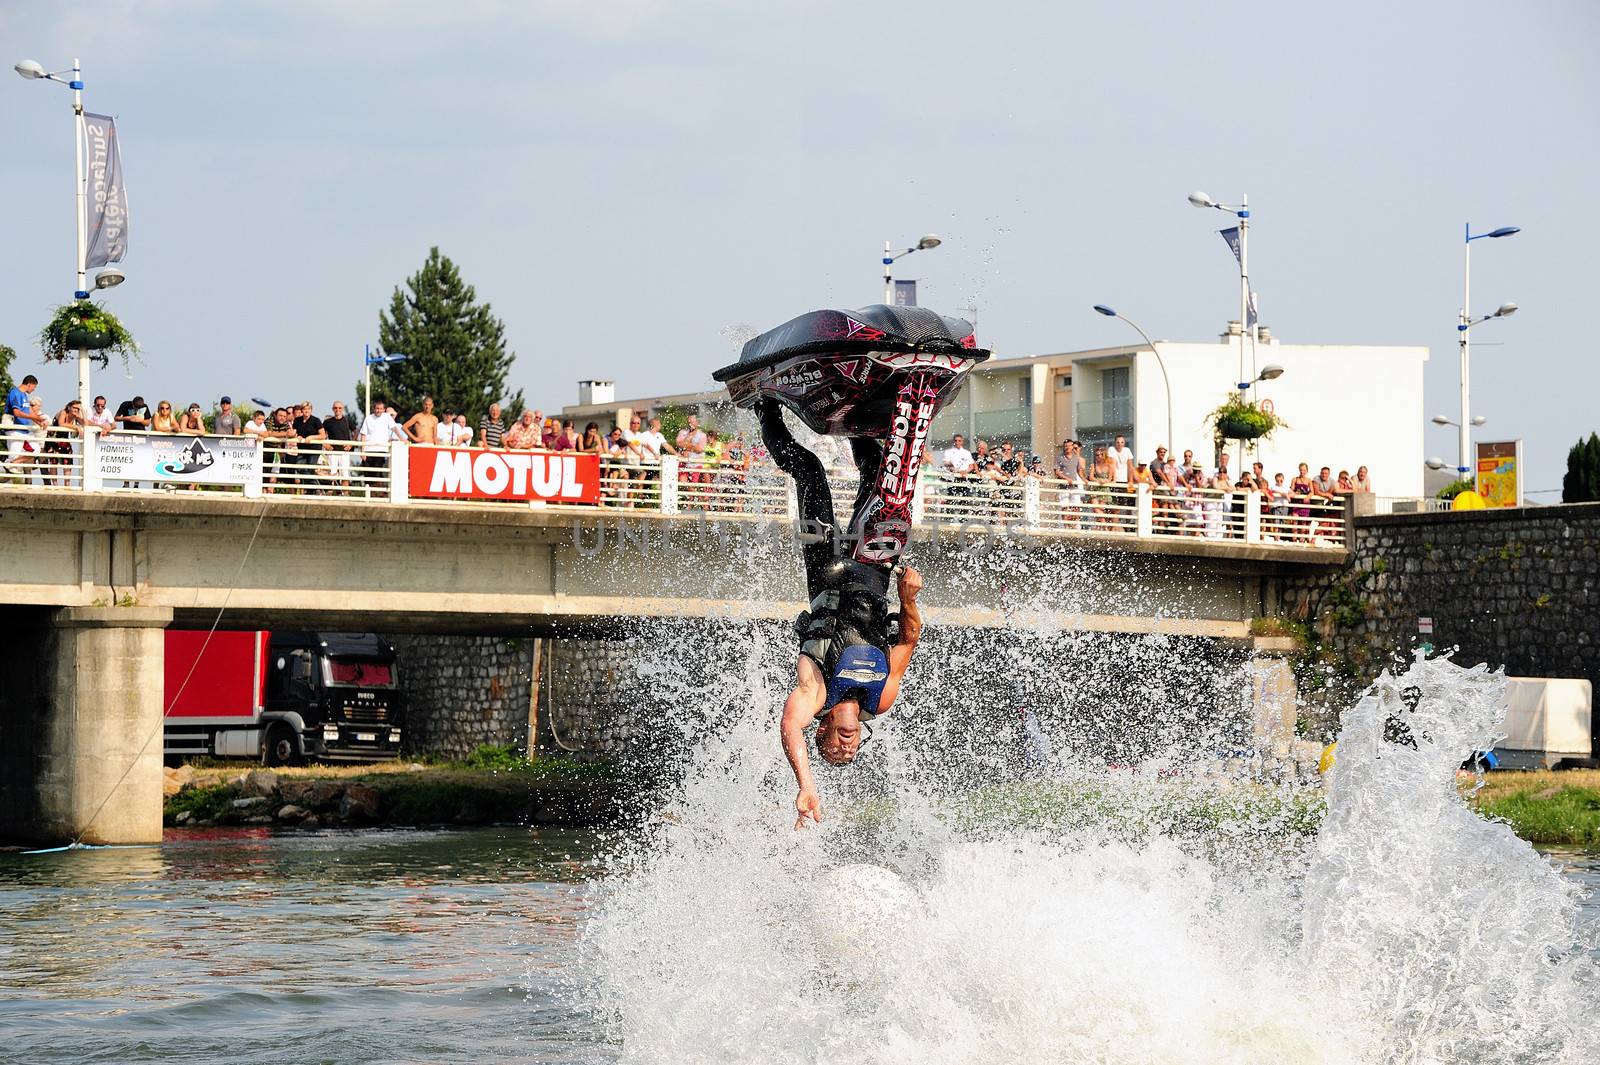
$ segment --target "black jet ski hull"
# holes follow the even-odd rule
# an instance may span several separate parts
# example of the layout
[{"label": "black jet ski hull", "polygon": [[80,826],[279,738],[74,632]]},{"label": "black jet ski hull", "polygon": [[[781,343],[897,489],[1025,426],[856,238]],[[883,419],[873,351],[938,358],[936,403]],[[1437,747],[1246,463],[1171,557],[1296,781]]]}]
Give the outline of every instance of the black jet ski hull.
[{"label": "black jet ski hull", "polygon": [[892,437],[902,388],[913,374],[918,379],[918,406],[930,399],[935,414],[956,394],[967,371],[991,354],[977,347],[971,324],[920,308],[898,308],[879,305],[853,311],[821,310],[802,315],[747,342],[739,362],[715,372],[714,378],[726,385],[735,404],[746,408],[765,395],[782,403],[815,433],[881,439]]}]

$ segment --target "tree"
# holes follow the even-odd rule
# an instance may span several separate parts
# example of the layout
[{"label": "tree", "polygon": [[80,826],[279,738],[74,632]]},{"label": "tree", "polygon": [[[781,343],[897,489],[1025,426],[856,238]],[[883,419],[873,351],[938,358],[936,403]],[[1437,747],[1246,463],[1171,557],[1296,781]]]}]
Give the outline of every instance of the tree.
[{"label": "tree", "polygon": [[[437,414],[447,409],[466,415],[474,427],[492,402],[500,402],[507,425],[523,406],[522,391],[506,396],[506,377],[516,355],[505,350],[504,325],[487,303],[477,303],[475,289],[463,281],[456,265],[433,246],[421,270],[406,280],[406,292],[396,287],[387,312],[380,312],[379,337],[382,351],[406,354],[407,361],[373,367],[372,398],[396,406],[406,416],[421,409],[423,396],[433,397]],[[364,386],[357,382],[358,404],[365,408]]]},{"label": "tree", "polygon": [[1563,482],[1562,503],[1571,503],[1600,501],[1600,436],[1592,432],[1587,440],[1580,439],[1569,451],[1567,469]]},{"label": "tree", "polygon": [[15,350],[5,344],[0,344],[0,391],[9,391],[13,384],[10,374],[10,366],[15,357]]}]

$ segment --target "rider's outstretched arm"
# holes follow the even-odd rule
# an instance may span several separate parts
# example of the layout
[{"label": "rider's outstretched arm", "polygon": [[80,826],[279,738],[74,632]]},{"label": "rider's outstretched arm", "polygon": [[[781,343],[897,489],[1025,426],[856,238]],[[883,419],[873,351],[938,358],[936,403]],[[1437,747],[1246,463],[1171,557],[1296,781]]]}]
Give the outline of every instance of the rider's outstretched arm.
[{"label": "rider's outstretched arm", "polygon": [[879,701],[879,714],[887,712],[897,699],[903,677],[909,665],[923,628],[917,596],[922,587],[922,578],[917,570],[908,566],[900,574],[898,585],[900,604],[899,640],[889,651],[889,675]]},{"label": "rider's outstretched arm", "polygon": [[808,817],[819,824],[821,820],[821,806],[809,763],[805,730],[815,718],[825,699],[826,688],[821,671],[809,656],[801,655],[798,660],[796,682],[785,704],[780,725],[780,731],[783,748],[796,780],[797,829],[803,826]]}]

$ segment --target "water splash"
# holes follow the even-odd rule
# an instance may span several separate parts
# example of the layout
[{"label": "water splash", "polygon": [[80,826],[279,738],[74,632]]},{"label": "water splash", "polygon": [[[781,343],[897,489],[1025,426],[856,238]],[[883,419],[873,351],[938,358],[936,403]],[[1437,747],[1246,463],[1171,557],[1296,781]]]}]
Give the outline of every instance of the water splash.
[{"label": "water splash", "polygon": [[[794,644],[786,625],[739,622],[689,639],[645,638],[637,646],[662,722],[681,726],[685,767],[648,824],[614,859],[584,929],[578,1000],[596,1013],[624,1062],[1183,1063],[1590,1062],[1600,1060],[1600,982],[1574,892],[1532,847],[1474,813],[1457,794],[1456,769],[1473,751],[1488,747],[1505,705],[1503,677],[1434,658],[1382,678],[1342,716],[1337,765],[1327,782],[1278,771],[1249,750],[1250,662],[1191,640],[1073,633],[1028,623],[1041,599],[1059,612],[1086,582],[1114,583],[1091,555],[1073,556],[1077,582],[1017,580],[1015,628],[987,633],[929,631],[900,706],[850,769],[816,766],[826,817],[819,829],[793,832],[793,782],[776,741],[776,717],[793,673]],[[754,587],[794,560],[778,543],[740,557]],[[720,725],[684,716],[697,704],[721,715]],[[1029,566],[995,553],[972,567]]]},{"label": "water splash", "polygon": [[[1260,803],[1261,785],[1223,775],[1177,777],[1065,764],[1023,786],[1033,807],[1000,788],[926,789],[910,735],[882,728],[873,766],[823,772],[828,817],[820,830],[794,833],[785,814],[792,796],[768,715],[748,713],[699,747],[668,811],[631,847],[597,903],[583,940],[589,995],[627,1061],[870,1062],[1572,1062],[1600,1060],[1592,1019],[1600,997],[1574,890],[1528,845],[1469,810],[1455,790],[1456,766],[1491,738],[1503,705],[1503,677],[1421,659],[1398,677],[1385,675],[1345,716],[1324,821],[1311,836],[1284,829],[1284,800],[1319,798],[1314,785],[1278,786],[1274,800]],[[749,643],[738,685],[747,707],[776,706],[783,694],[788,642],[770,633]],[[1186,833],[1181,805],[1232,803],[1224,822]],[[1093,802],[1036,802],[1092,792]]]}]

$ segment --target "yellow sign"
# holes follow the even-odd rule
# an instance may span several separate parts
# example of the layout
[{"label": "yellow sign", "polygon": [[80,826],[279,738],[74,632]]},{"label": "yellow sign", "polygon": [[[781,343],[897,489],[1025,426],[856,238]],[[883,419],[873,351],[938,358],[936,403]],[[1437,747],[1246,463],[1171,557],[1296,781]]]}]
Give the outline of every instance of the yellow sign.
[{"label": "yellow sign", "polygon": [[1520,472],[1521,440],[1504,442],[1481,442],[1476,444],[1476,490],[1488,508],[1510,508],[1523,506]]}]

